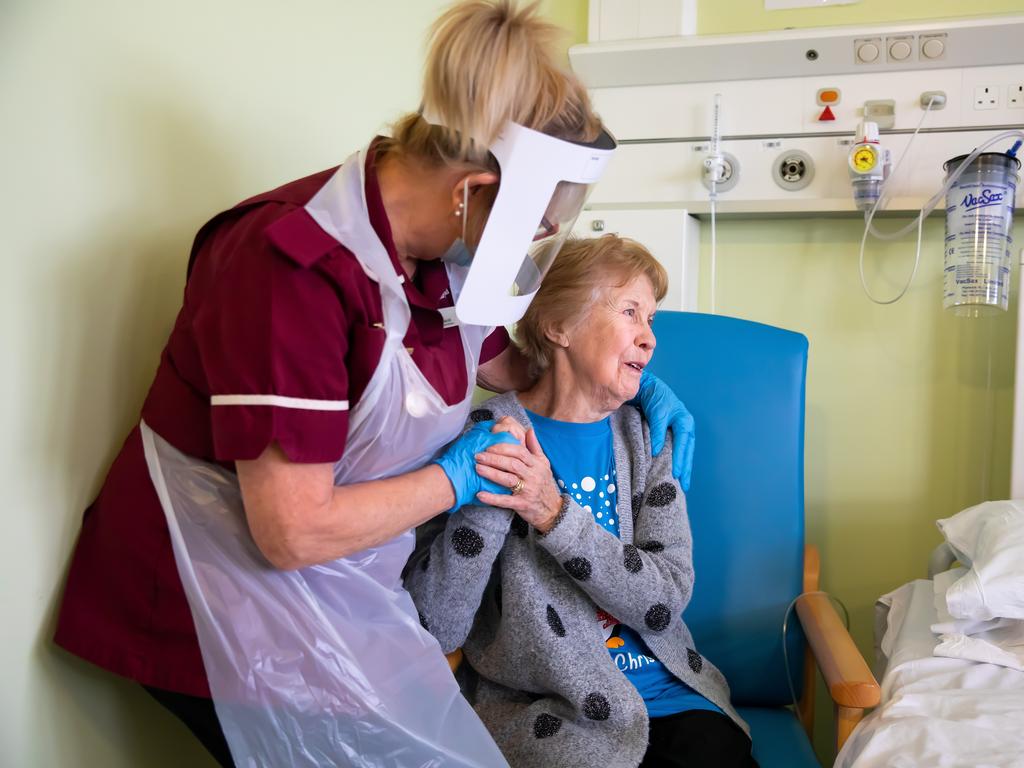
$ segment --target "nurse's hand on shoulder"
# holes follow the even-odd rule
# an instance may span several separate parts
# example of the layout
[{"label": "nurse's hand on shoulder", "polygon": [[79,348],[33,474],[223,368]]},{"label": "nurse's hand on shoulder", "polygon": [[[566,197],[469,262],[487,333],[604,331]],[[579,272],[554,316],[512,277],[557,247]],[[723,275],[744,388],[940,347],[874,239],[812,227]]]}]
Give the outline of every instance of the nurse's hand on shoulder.
[{"label": "nurse's hand on shoulder", "polygon": [[519,489],[510,494],[479,493],[478,497],[481,502],[514,511],[525,521],[543,534],[554,526],[562,506],[562,498],[553,476],[549,462],[536,437],[533,429],[526,432],[525,445],[495,445],[478,457],[477,472],[495,484],[511,489]]},{"label": "nurse's hand on shoulder", "polygon": [[496,424],[493,420],[478,422],[450,445],[444,454],[435,461],[444,471],[452,485],[455,497],[455,504],[448,512],[454,512],[463,506],[474,502],[478,493],[484,489],[495,494],[503,492],[509,494],[508,487],[503,488],[480,476],[476,470],[476,456],[491,447],[500,444],[516,444],[516,438],[510,425],[504,424],[498,431],[492,431]]},{"label": "nurse's hand on shoulder", "polygon": [[695,425],[693,417],[669,386],[655,376],[644,370],[638,393],[632,402],[639,404],[649,424],[652,444],[652,455],[659,455],[664,446],[667,430],[671,428],[674,436],[673,447],[673,476],[677,478],[684,491],[688,491],[690,486],[695,440]]}]

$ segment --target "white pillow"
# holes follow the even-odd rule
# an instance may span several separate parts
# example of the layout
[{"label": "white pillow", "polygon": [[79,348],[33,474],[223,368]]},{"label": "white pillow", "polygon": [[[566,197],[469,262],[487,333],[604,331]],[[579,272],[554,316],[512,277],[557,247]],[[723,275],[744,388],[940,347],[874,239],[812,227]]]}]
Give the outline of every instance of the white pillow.
[{"label": "white pillow", "polygon": [[955,619],[981,621],[996,618],[1024,619],[1024,501],[999,501],[984,503],[965,510],[951,518],[938,521],[937,525],[962,562],[972,567],[950,586],[946,594],[946,602],[949,613]]},{"label": "white pillow", "polygon": [[934,605],[936,610],[936,622],[930,626],[930,631],[936,635],[961,635],[974,636],[1013,626],[1024,638],[1024,621],[1006,618],[996,618],[985,620],[956,619],[949,613],[947,603],[947,594],[951,585],[968,573],[968,569],[960,567],[936,574],[933,578]]},{"label": "white pillow", "polygon": [[980,535],[985,522],[990,519],[1003,517],[1007,508],[1018,508],[1018,502],[1012,501],[990,501],[965,509],[952,517],[939,520],[935,523],[958,559],[963,565],[970,566],[974,558],[974,554],[977,549],[977,540]]}]

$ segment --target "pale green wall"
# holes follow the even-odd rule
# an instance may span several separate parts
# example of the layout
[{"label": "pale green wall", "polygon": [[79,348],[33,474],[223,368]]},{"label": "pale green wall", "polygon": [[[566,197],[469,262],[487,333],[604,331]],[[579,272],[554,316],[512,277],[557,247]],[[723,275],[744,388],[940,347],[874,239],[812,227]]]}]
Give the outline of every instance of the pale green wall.
[{"label": "pale green wall", "polygon": [[540,4],[548,18],[565,30],[565,37],[566,47],[573,44],[586,42],[588,26],[588,5],[587,0],[545,0]]},{"label": "pale green wall", "polygon": [[[941,310],[943,222],[934,216],[925,227],[920,270],[909,293],[894,306],[877,306],[864,297],[858,278],[857,252],[863,225],[854,219],[719,220],[718,237],[718,311],[799,331],[809,338],[806,447],[807,537],[822,549],[824,587],[842,599],[851,610],[854,634],[865,654],[871,652],[871,607],[876,596],[923,572],[927,555],[940,539],[933,522],[979,500],[1007,496],[1014,323],[1012,312],[987,320],[963,320]],[[894,294],[913,264],[913,240],[896,244],[871,242],[866,263],[873,290],[886,297]],[[702,303],[706,309],[708,295],[709,237],[704,237]],[[878,226],[893,228],[896,222],[885,219]],[[988,388],[990,351],[992,391]]]}]

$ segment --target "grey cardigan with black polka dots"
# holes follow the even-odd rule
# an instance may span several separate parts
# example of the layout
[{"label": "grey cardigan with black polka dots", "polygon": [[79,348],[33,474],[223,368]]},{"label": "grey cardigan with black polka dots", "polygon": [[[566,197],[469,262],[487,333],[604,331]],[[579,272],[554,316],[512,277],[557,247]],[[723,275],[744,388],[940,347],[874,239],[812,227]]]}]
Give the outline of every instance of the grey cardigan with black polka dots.
[{"label": "grey cardigan with black polka dots", "polygon": [[[648,427],[635,407],[623,406],[611,418],[618,485],[619,538],[597,524],[592,515],[572,501],[558,524],[544,536],[507,510],[473,504],[421,526],[405,582],[420,612],[420,619],[447,652],[462,646],[466,661],[458,673],[464,691],[512,767],[615,768],[640,765],[648,743],[648,718],[642,697],[612,660],[596,618],[598,606],[638,632],[659,660],[676,676],[718,706],[746,732],[747,727],[730,704],[728,685],[720,671],[698,653],[682,617],[694,584],[689,527],[684,496],[671,472],[671,434],[664,451],[652,460]],[[514,393],[492,398],[472,413],[472,422],[509,415],[529,428],[529,419]]]}]

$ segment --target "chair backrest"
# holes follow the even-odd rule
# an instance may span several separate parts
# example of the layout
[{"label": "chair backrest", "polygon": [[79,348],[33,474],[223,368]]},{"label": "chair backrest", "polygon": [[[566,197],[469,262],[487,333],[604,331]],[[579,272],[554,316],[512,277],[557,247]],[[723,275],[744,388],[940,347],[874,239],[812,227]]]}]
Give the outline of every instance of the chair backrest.
[{"label": "chair backrest", "polygon": [[[791,702],[782,653],[781,628],[786,608],[802,589],[804,533],[804,421],[807,339],[802,334],[734,318],[696,313],[658,312],[654,325],[658,344],[649,370],[670,385],[695,417],[696,444],[691,487],[686,499],[694,544],[695,590],[684,616],[698,649],[722,670],[730,684],[734,703],[741,705],[777,705]],[[798,697],[804,642],[794,610],[787,634],[790,668]]]}]

